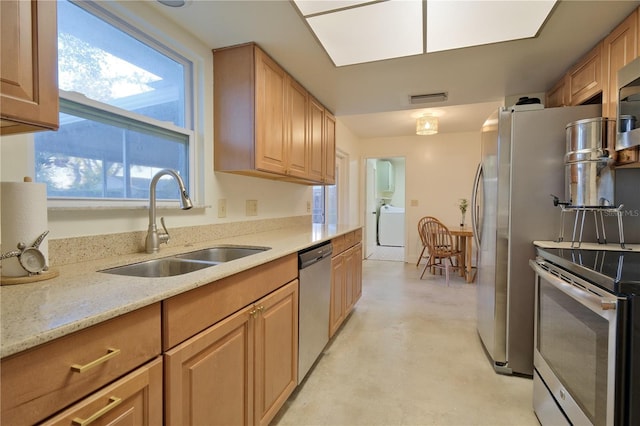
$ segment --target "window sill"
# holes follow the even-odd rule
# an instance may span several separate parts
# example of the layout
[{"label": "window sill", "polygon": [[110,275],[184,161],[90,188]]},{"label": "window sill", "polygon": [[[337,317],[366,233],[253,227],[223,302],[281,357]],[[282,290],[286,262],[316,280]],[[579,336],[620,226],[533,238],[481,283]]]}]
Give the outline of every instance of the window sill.
[{"label": "window sill", "polygon": [[[49,200],[47,210],[50,211],[95,211],[118,210],[148,210],[149,208],[148,204],[143,205],[141,204],[107,204],[103,203],[97,204],[80,204],[62,203]],[[179,202],[159,202],[155,205],[157,210],[162,210],[179,209]],[[211,205],[194,205],[191,210],[211,208]]]}]

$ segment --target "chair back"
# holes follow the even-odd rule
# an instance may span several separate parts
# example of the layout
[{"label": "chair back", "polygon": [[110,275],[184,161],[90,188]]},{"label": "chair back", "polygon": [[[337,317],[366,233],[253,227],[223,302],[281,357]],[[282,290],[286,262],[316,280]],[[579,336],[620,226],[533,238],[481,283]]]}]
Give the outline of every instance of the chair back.
[{"label": "chair back", "polygon": [[434,218],[429,216],[425,216],[420,219],[418,223],[418,232],[423,246],[427,246],[427,244],[426,237],[424,233],[424,225],[428,219],[436,219]]},{"label": "chair back", "polygon": [[442,256],[444,257],[451,256],[453,245],[453,239],[450,232],[447,227],[434,217],[427,217],[422,228],[423,228],[422,232],[425,237],[426,244],[431,255],[437,257]]}]

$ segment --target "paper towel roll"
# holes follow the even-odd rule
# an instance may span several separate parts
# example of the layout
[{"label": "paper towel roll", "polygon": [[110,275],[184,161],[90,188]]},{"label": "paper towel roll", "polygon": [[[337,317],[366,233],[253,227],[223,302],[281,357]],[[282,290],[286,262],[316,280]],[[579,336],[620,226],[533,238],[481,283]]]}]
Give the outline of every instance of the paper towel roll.
[{"label": "paper towel roll", "polygon": [[[13,250],[17,250],[17,245],[21,242],[30,247],[39,236],[48,229],[46,184],[29,182],[0,182],[0,234],[2,253],[6,253]],[[29,274],[21,266],[17,257],[2,260],[1,276],[14,277],[26,276]],[[39,247],[48,265],[48,241],[46,237]]]}]

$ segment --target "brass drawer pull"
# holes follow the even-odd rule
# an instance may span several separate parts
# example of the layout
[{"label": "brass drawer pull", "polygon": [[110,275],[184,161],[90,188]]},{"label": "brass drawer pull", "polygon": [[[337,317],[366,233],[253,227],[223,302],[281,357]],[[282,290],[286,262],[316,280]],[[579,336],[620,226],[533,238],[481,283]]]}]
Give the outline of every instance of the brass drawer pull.
[{"label": "brass drawer pull", "polygon": [[82,373],[98,365],[103,363],[112,358],[120,354],[120,349],[109,348],[107,349],[108,353],[107,354],[99,358],[84,365],[75,364],[71,365],[71,370],[75,372]]},{"label": "brass drawer pull", "polygon": [[117,397],[111,396],[109,399],[109,403],[104,407],[93,414],[89,417],[85,419],[81,419],[77,417],[72,420],[72,424],[78,426],[84,426],[88,425],[96,420],[119,405],[122,401],[122,399]]}]

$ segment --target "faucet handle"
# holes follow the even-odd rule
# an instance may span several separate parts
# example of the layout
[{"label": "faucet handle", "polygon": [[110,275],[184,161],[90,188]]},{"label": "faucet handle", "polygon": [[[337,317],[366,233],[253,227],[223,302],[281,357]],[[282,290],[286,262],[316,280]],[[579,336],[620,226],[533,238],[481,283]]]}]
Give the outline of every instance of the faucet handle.
[{"label": "faucet handle", "polygon": [[159,243],[167,243],[169,240],[170,236],[168,231],[165,225],[164,217],[161,217],[160,220],[162,226],[164,230],[164,232],[162,232],[158,233]]}]

